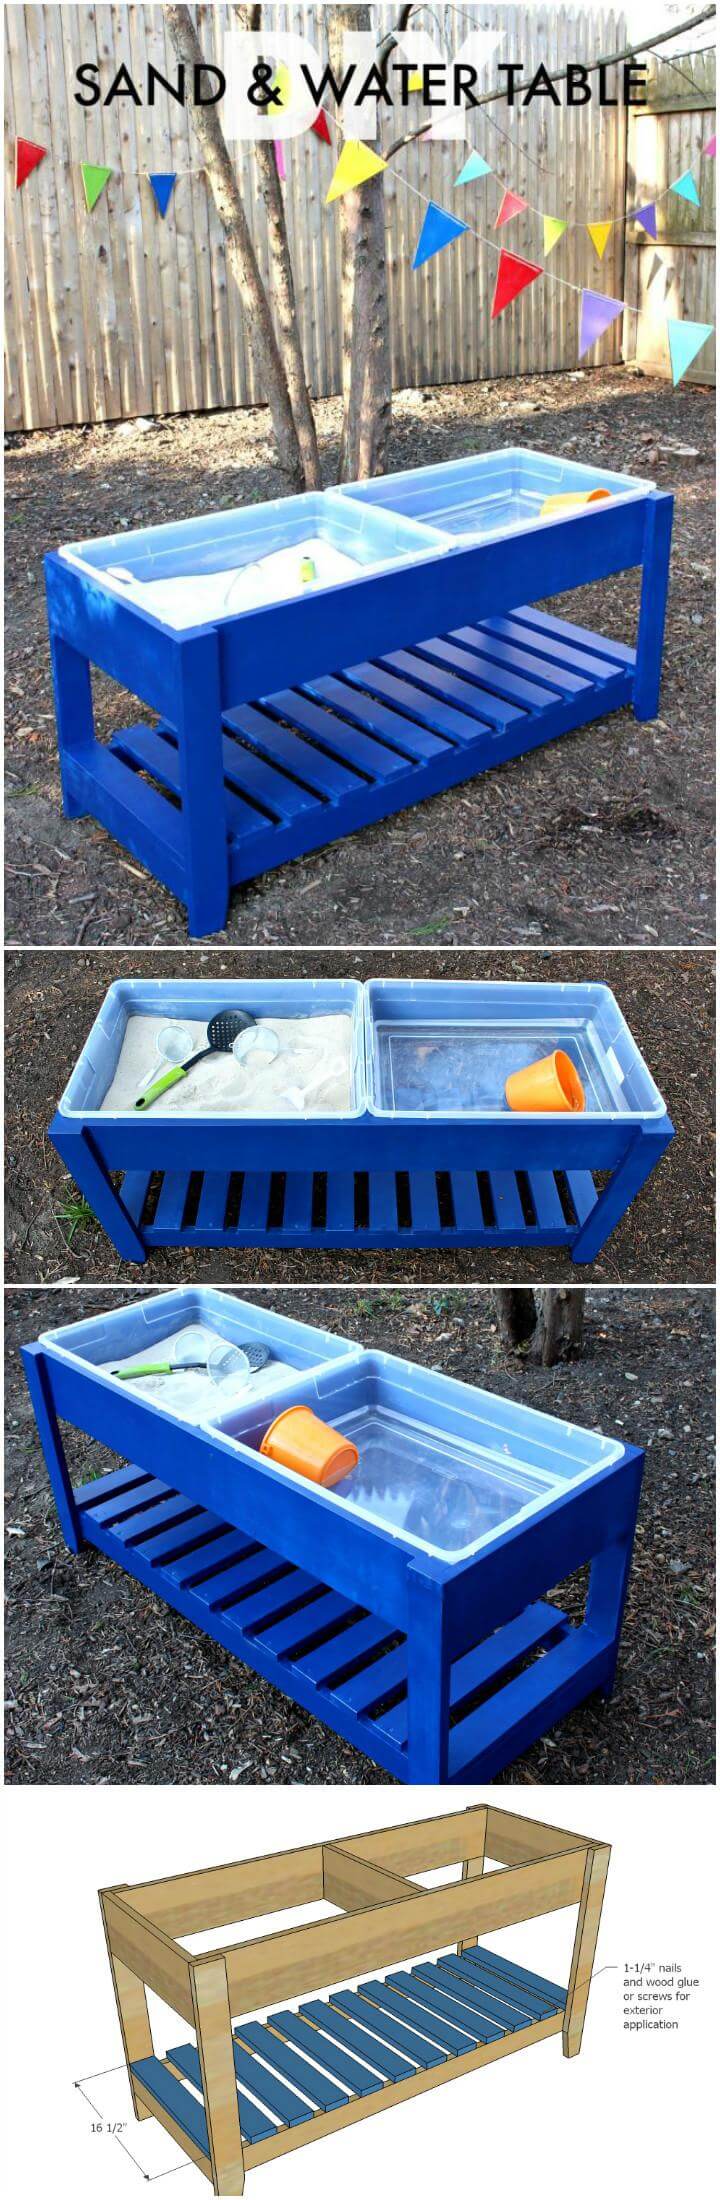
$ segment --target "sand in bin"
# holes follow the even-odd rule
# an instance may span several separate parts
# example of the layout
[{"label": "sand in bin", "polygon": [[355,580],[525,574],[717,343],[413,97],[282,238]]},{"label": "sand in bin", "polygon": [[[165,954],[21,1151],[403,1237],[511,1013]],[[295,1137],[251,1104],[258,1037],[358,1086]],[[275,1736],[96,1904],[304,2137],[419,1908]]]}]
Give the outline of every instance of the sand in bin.
[{"label": "sand in bin", "polygon": [[[236,1380],[219,1384],[206,1372],[181,1369],[171,1374],[142,1377],[124,1384],[123,1388],[177,1413],[187,1420],[201,1422],[217,1418],[229,1407],[247,1399],[272,1394],[278,1378],[292,1371],[290,1363],[274,1357],[266,1366],[244,1379],[241,1373]],[[183,1326],[160,1339],[151,1339],[131,1354],[99,1363],[103,1372],[109,1373],[155,1362],[173,1361],[179,1340],[187,1341],[197,1348],[198,1360],[208,1355],[214,1345],[237,1341],[221,1338],[219,1333],[202,1323]]]},{"label": "sand in bin", "polygon": [[[322,537],[309,536],[292,545],[217,572],[180,575],[149,581],[128,578],[126,594],[167,624],[180,628],[285,600],[314,587],[327,587],[358,576],[363,569],[357,560]],[[110,577],[122,580],[125,571],[121,564],[109,570]],[[303,576],[303,560],[315,568],[311,578]]]},{"label": "sand in bin", "polygon": [[[352,1018],[346,1014],[288,1017],[258,1017],[258,1025],[276,1033],[281,1049],[273,1059],[258,1047],[238,1062],[231,1053],[210,1055],[153,1104],[157,1112],[199,1116],[218,1114],[290,1118],[348,1114],[352,1106]],[[113,1078],[100,1106],[103,1112],[132,1113],[138,1097],[155,1076],[161,1076],[169,1066],[158,1054],[155,1037],[174,1019],[162,1014],[140,1014],[129,1016]],[[207,1022],[178,1017],[189,1037],[188,1057],[206,1044]]]}]

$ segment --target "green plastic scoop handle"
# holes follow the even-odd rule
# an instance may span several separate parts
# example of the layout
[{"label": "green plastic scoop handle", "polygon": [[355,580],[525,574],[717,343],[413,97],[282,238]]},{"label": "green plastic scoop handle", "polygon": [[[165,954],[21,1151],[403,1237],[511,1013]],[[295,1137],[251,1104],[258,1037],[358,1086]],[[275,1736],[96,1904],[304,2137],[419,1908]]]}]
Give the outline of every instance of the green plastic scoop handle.
[{"label": "green plastic scoop handle", "polygon": [[205,1371],[207,1366],[206,1362],[179,1364],[181,1363],[162,1362],[158,1363],[147,1363],[135,1366],[129,1369],[117,1369],[112,1372],[121,1380],[133,1380],[137,1378],[158,1375],[170,1375],[180,1372],[184,1373],[190,1371]]},{"label": "green plastic scoop handle", "polygon": [[135,1102],[136,1109],[143,1110],[147,1108],[166,1090],[187,1076],[190,1064],[174,1066],[153,1082]]}]

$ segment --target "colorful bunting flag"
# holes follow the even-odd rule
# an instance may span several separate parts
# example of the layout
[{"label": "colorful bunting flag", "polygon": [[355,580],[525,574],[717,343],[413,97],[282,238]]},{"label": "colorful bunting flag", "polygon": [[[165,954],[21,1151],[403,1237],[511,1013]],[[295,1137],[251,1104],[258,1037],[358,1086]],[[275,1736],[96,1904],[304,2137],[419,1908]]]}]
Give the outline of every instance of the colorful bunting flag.
[{"label": "colorful bunting flag", "polygon": [[151,172],[148,177],[161,217],[165,217],[176,179],[175,173]]},{"label": "colorful bunting flag", "polygon": [[28,177],[46,156],[46,148],[20,137],[16,139],[15,158],[15,183],[16,189],[20,189]]},{"label": "colorful bunting flag", "polygon": [[668,319],[666,324],[673,386],[677,386],[699,351],[713,332],[713,324],[702,324],[689,321]]},{"label": "colorful bunting flag", "polygon": [[716,136],[714,133],[703,148],[703,157],[716,158]]},{"label": "colorful bunting flag", "polygon": [[586,223],[587,230],[599,259],[603,258],[613,226],[612,221]]},{"label": "colorful bunting flag", "polygon": [[467,229],[466,223],[451,215],[431,200],[427,206],[422,228],[412,263],[413,270],[418,268]]},{"label": "colorful bunting flag", "polygon": [[497,229],[525,209],[528,203],[520,196],[509,190],[505,190],[501,204],[494,226]]},{"label": "colorful bunting flag", "polygon": [[455,179],[455,188],[492,173],[490,166],[487,162],[479,153],[472,151],[460,172]]},{"label": "colorful bunting flag", "polygon": [[543,267],[527,261],[503,249],[500,253],[497,275],[491,313],[491,318],[495,318],[530,284],[543,274]]},{"label": "colorful bunting flag", "polygon": [[700,199],[692,173],[689,169],[681,175],[677,180],[670,185],[670,192],[680,196],[696,206],[700,206]]},{"label": "colorful bunting flag", "polygon": [[286,167],[284,147],[283,141],[279,139],[273,139],[273,145],[276,169],[280,182],[286,182]]},{"label": "colorful bunting flag", "polygon": [[624,302],[583,289],[581,295],[579,334],[579,359],[584,356],[624,310]]},{"label": "colorful bunting flag", "polygon": [[349,190],[357,187],[386,168],[388,163],[374,152],[371,147],[361,141],[348,139],[344,142],[326,199],[326,205],[342,196]]},{"label": "colorful bunting flag", "polygon": [[313,120],[310,126],[311,131],[324,143],[331,144],[331,137],[327,117],[324,110],[320,109]]},{"label": "colorful bunting flag", "polygon": [[98,200],[105,188],[112,173],[111,168],[92,164],[82,163],[81,170],[86,204],[88,212],[92,212]]},{"label": "colorful bunting flag", "polygon": [[562,219],[543,216],[543,248],[544,256],[548,257],[561,235],[567,230],[567,222]]},{"label": "colorful bunting flag", "polygon": [[422,93],[423,89],[423,75],[421,70],[413,70],[408,80],[408,93]]},{"label": "colorful bunting flag", "polygon": [[656,210],[654,204],[647,204],[629,214],[627,218],[639,223],[653,240],[657,240],[657,229]]}]

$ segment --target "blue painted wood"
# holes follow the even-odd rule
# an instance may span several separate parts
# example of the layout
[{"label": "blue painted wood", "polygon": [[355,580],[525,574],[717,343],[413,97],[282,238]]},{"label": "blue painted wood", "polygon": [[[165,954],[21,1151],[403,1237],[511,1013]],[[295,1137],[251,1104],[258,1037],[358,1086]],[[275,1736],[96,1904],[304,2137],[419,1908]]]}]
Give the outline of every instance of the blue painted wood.
[{"label": "blue painted wood", "polygon": [[475,2017],[467,2006],[439,1987],[434,1978],[434,1967],[418,1965],[407,1971],[387,1973],[387,1986],[418,2003],[441,2021],[451,2026],[464,2043],[463,2052],[494,2035],[495,2028]]},{"label": "blue painted wood", "polygon": [[233,2041],[233,2051],[236,2075],[241,2089],[249,2087],[258,2100],[268,2107],[283,2128],[291,2128],[314,2119],[315,2109],[263,2065],[256,2056],[235,2037]]},{"label": "blue painted wood", "polygon": [[[253,2100],[249,2099],[238,2087],[237,2092],[240,2127],[242,2138],[250,2143],[272,2136],[276,2127],[262,2113]],[[193,2083],[204,2097],[204,2091],[199,2053],[193,2044],[184,2044],[169,2051],[167,2058]]]},{"label": "blue painted wood", "polygon": [[565,2007],[566,1990],[545,1978],[482,1946],[466,1950],[468,1960],[497,1976],[501,1984],[511,1982],[525,1989],[542,2002],[548,2004],[551,2010],[557,2011]]},{"label": "blue painted wood", "polygon": [[437,1965],[430,1963],[413,1966],[413,1977],[430,1987],[439,1998],[436,2005],[452,2021],[464,2028],[479,2043],[487,2043],[498,2038],[504,2028],[467,1995],[456,1993],[452,1978]]},{"label": "blue painted wood", "polygon": [[325,2030],[342,2046],[359,2057],[365,2065],[376,2070],[387,2079],[397,2079],[411,2074],[408,2062],[385,2043],[374,2037],[361,2022],[352,2021],[337,2004],[336,1996],[327,2001],[313,2000],[301,2004],[299,2013]]},{"label": "blue painted wood", "polygon": [[204,2109],[157,2057],[151,2056],[137,2061],[131,2066],[132,2073],[155,2099],[167,2110],[179,2127],[210,2161],[209,2143]]},{"label": "blue painted wood", "polygon": [[454,2054],[462,2055],[473,2050],[477,2043],[468,2031],[450,2021],[443,2012],[439,1997],[433,1997],[431,1990],[420,1980],[415,1980],[410,1973],[399,1972],[387,1977],[385,1983],[393,2005],[397,2004],[398,2013],[427,2032],[428,2037],[446,2047]]},{"label": "blue painted wood", "polygon": [[291,2011],[273,2012],[272,2025],[339,2081],[350,2095],[364,2097],[381,2090],[387,2081],[365,2065],[355,2055],[351,2056],[324,2032]]},{"label": "blue painted wood", "polygon": [[364,1978],[358,1992],[377,2009],[390,2016],[395,2024],[402,2024],[421,2040],[421,2044],[430,2044],[446,2058],[465,2054],[458,2033],[451,2033],[434,2019],[420,2002],[412,2002],[390,1987],[386,1987],[384,1978]]},{"label": "blue painted wood", "polygon": [[[614,1682],[644,1460],[633,1448],[561,1494],[464,1561],[432,1559],[328,1502],[305,1484],[279,1490],[275,1474],[260,1456],[209,1427],[192,1428],[101,1376],[89,1362],[67,1356],[51,1342],[24,1348],[38,1428],[69,1547],[92,1543],[173,1609],[400,1780],[442,1784],[491,1777],[598,1686],[609,1693]],[[72,1491],[61,1435],[66,1421],[133,1462]],[[547,1602],[548,1590],[587,1563],[591,1574],[584,1619],[571,1628],[561,1608]]]},{"label": "blue painted wood", "polygon": [[[500,542],[477,544],[333,589],[331,606],[324,595],[270,607],[182,635],[106,591],[54,553],[45,562],[64,804],[69,815],[92,814],[187,905],[191,936],[204,936],[223,925],[229,888],[580,726],[632,697],[639,716],[656,711],[672,501],[649,495],[595,512],[591,529],[582,516]],[[639,563],[644,565],[637,666],[632,651],[532,611],[518,596],[555,593]],[[91,662],[138,695],[166,721],[156,731],[131,728],[108,748],[95,740],[88,669]],[[264,693],[269,665],[277,685]]]},{"label": "blue painted wood", "polygon": [[448,1986],[452,1988],[461,2002],[469,2001],[474,2008],[481,2011],[500,2032],[522,2029],[529,2020],[528,2015],[503,1997],[500,1981],[496,1978],[493,1988],[488,1989],[484,1972],[478,1969],[474,1974],[465,1957],[456,1955],[439,1958],[438,1971],[446,1977]]},{"label": "blue painted wood", "polygon": [[399,2021],[390,2016],[365,1994],[364,1988],[361,1984],[356,1992],[340,1990],[330,1995],[331,2001],[350,2016],[356,2015],[379,2037],[400,2050],[410,2064],[418,2068],[436,2067],[447,2059],[447,2051],[433,2047]]},{"label": "blue painted wood", "polygon": [[348,2096],[329,2080],[325,2074],[314,2068],[274,2033],[270,2027],[253,2020],[233,2027],[235,2038],[258,2054],[284,2077],[292,2081],[301,2094],[305,2094],[317,2109],[328,2110],[345,2105]]}]

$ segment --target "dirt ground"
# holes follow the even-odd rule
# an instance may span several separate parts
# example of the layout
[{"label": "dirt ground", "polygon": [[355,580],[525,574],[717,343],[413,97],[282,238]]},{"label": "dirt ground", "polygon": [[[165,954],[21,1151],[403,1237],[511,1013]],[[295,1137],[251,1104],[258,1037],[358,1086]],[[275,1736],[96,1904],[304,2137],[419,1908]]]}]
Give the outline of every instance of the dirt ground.
[{"label": "dirt ground", "polygon": [[[363,1296],[353,1291],[271,1292],[270,1304],[374,1348],[388,1349],[646,1448],[647,1462],[615,1695],[609,1703],[594,1696],[501,1775],[504,1783],[704,1783],[713,1781],[714,1294],[709,1291],[591,1291],[582,1358],[549,1370],[506,1352],[499,1338],[491,1295],[484,1291],[434,1294],[385,1290]],[[6,1672],[8,1780],[17,1783],[382,1783],[379,1769],[215,1645],[92,1548],[71,1559],[62,1542],[18,1354],[19,1345],[53,1326],[120,1303],[119,1293],[22,1291],[7,1293],[6,1514],[8,1527]],[[98,1447],[74,1431],[69,1454],[74,1478],[85,1479],[97,1463]]]},{"label": "dirt ground", "polygon": [[[438,944],[556,942],[706,943],[713,939],[714,620],[713,615],[713,392],[612,368],[398,393],[389,463],[396,470],[517,443],[639,474],[674,492],[677,502],[661,716],[643,727],[625,710],[235,892],[224,940],[264,944]],[[21,943],[169,943],[186,939],[185,912],[89,818],[67,821],[61,813],[42,581],[43,552],[73,540],[276,496],[284,489],[263,410],[11,436],[6,461],[7,937]],[[633,637],[639,576],[622,574],[554,602],[562,614],[621,639]],[[340,417],[337,399],[316,406],[325,481],[335,478]],[[127,721],[123,692],[97,681],[98,723],[103,735]]]},{"label": "dirt ground", "polygon": [[15,952],[6,959],[6,1277],[9,1282],[138,1281],[138,1271],[123,1264],[93,1218],[74,1224],[62,1211],[77,1204],[77,1194],[45,1132],[110,981],[123,975],[200,976],[211,966],[216,977],[401,976],[417,978],[603,980],[610,984],[669,1110],[677,1136],[591,1269],[577,1271],[564,1250],[331,1252],[155,1250],[141,1271],[143,1281],[343,1281],[546,1280],[574,1276],[575,1280],[699,1282],[714,1280],[714,957],[711,952],[477,953],[289,955],[209,949],[168,954]]}]

